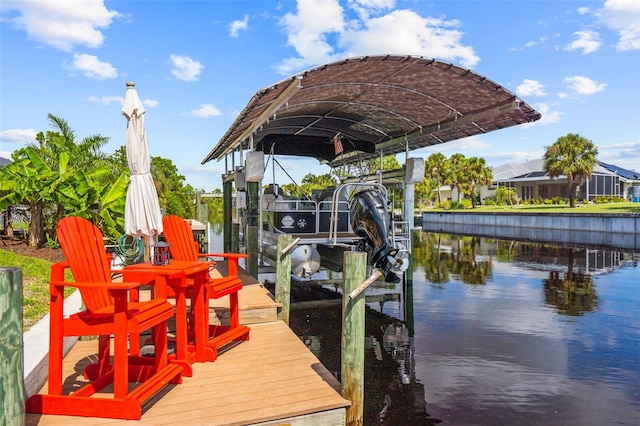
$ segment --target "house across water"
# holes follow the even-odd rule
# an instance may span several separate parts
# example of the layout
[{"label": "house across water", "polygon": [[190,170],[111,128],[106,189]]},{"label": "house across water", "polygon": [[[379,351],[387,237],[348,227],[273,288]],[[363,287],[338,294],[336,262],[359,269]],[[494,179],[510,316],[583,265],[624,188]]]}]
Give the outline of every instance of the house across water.
[{"label": "house across water", "polygon": [[[544,169],[542,158],[521,163],[508,163],[492,168],[493,178],[491,186],[483,186],[479,192],[483,203],[486,198],[494,196],[496,188],[502,186],[514,188],[519,199],[524,201],[537,198],[548,199],[556,197],[567,197],[568,191],[568,182],[566,177],[550,178]],[[598,197],[610,196],[623,198],[631,202],[640,202],[640,172],[628,170],[618,166],[598,161],[590,179],[584,184],[580,186],[577,199],[591,201]],[[443,187],[441,191],[443,198],[458,199],[455,188]]]}]

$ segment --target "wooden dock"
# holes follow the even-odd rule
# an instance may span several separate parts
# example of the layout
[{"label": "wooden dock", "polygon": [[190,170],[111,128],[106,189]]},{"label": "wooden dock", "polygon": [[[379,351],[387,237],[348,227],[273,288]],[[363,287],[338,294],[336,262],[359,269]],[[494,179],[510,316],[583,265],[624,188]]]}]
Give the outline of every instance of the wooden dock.
[{"label": "wooden dock", "polygon": [[[251,326],[250,339],[220,352],[216,362],[193,363],[193,376],[184,378],[181,384],[171,386],[146,407],[141,420],[132,422],[143,425],[196,424],[219,425],[344,425],[346,409],[351,403],[340,395],[340,384],[284,322],[276,320],[278,306],[267,289],[251,277],[241,272],[244,287],[239,294],[241,322]],[[85,365],[95,360],[97,341],[79,341],[65,359],[66,386],[70,388],[83,379],[81,375]],[[111,425],[122,424],[124,420],[28,414],[26,425]],[[228,300],[220,299],[211,301],[211,321],[224,323],[228,316]],[[219,266],[224,274],[224,265]]]}]

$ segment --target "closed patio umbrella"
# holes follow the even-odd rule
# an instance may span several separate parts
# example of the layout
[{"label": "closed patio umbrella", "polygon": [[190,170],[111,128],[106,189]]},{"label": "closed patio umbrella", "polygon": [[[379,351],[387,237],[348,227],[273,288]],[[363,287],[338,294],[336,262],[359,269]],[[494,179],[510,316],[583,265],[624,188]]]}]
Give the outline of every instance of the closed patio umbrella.
[{"label": "closed patio umbrella", "polygon": [[[149,237],[160,234],[163,230],[161,213],[156,189],[150,171],[150,165],[151,161],[144,123],[145,110],[136,91],[134,82],[126,82],[127,88],[122,113],[127,119],[126,154],[131,177],[126,196],[124,229],[126,234],[141,237]],[[148,260],[149,252],[149,245],[148,238],[145,238],[145,260]]]}]

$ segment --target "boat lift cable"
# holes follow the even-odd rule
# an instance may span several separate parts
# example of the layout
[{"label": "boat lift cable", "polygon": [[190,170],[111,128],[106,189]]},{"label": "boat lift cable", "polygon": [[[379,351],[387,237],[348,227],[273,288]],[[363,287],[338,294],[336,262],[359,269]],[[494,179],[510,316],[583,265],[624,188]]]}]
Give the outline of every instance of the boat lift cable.
[{"label": "boat lift cable", "polygon": [[301,192],[307,200],[311,200],[311,198],[295,181],[289,174],[284,167],[282,167],[280,163],[274,157],[273,161],[277,164],[292,182]]}]

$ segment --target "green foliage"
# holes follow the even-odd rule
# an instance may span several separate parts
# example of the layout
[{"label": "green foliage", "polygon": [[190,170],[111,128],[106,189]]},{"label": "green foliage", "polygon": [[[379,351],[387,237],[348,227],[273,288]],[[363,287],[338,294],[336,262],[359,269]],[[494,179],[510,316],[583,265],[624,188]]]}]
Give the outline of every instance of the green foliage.
[{"label": "green foliage", "polygon": [[451,205],[452,204],[450,200],[443,200],[443,201],[436,203],[436,208],[445,210],[449,210],[452,208]]},{"label": "green foliage", "polygon": [[492,180],[492,171],[486,164],[484,158],[472,157],[465,162],[465,180],[464,184],[469,186],[472,208],[476,208],[476,190],[479,185],[490,185]]},{"label": "green foliage", "polygon": [[512,205],[517,203],[517,196],[515,188],[502,186],[496,187],[494,198],[495,196],[495,201],[497,205]]},{"label": "green foliage", "polygon": [[113,233],[123,221],[124,207],[123,199],[126,182],[119,173],[114,173],[107,155],[101,152],[101,148],[109,139],[98,135],[87,137],[77,142],[74,134],[65,120],[49,114],[48,118],[55,131],[39,132],[36,137],[36,142],[16,151],[12,155],[14,162],[0,169],[0,210],[18,204],[27,204],[30,210],[29,241],[31,245],[53,244],[57,222],[65,215],[76,214],[90,219],[100,226],[106,235]]},{"label": "green foliage", "polygon": [[465,199],[460,200],[455,208],[460,209],[466,209],[473,208],[474,205],[473,204],[472,200],[470,199],[465,198]]},{"label": "green foliage", "polygon": [[465,172],[467,161],[466,157],[463,154],[457,153],[451,156],[448,161],[449,163],[449,171],[446,176],[445,183],[457,189],[458,201],[460,201],[463,190],[463,185],[467,182],[467,178]]},{"label": "green foliage", "polygon": [[[10,251],[0,249],[0,265],[9,265],[22,269],[23,279],[23,331],[29,329],[33,324],[46,315],[49,311],[49,282],[51,262],[40,259],[23,256],[18,255]],[[65,288],[65,297],[73,292],[74,288]],[[69,271],[67,271],[66,279],[71,280],[72,278]]]},{"label": "green foliage", "polygon": [[416,203],[422,206],[426,206],[433,197],[436,187],[434,182],[430,177],[425,176],[422,180],[415,185],[414,190],[415,191],[414,195]]},{"label": "green foliage", "polygon": [[329,174],[325,174],[317,176],[310,173],[303,178],[299,186],[293,183],[283,185],[284,192],[293,198],[302,198],[311,197],[312,192],[316,190],[334,187],[338,185],[337,181]]},{"label": "green foliage", "polygon": [[165,216],[173,214],[183,217],[192,217],[194,213],[193,201],[195,198],[195,189],[189,185],[184,184],[185,177],[179,174],[177,167],[173,164],[171,160],[160,157],[152,157],[151,162],[151,172],[158,195],[161,210]]},{"label": "green foliage", "polygon": [[597,163],[597,156],[598,152],[597,148],[593,142],[577,134],[570,133],[557,139],[553,145],[546,147],[546,151],[543,158],[544,162],[544,170],[548,173],[551,178],[563,175],[567,177],[569,188],[569,201],[571,207],[575,207],[575,200],[577,189],[584,181],[590,177]]},{"label": "green foliage", "polygon": [[[387,171],[401,169],[400,163],[398,161],[395,155],[384,156],[382,162],[382,170]],[[380,158],[373,158],[366,161],[365,170],[366,174],[373,175],[380,170]]]},{"label": "green foliage", "polygon": [[625,198],[617,196],[598,196],[593,199],[594,204],[599,204],[614,203],[624,202],[628,201]]},{"label": "green foliage", "polygon": [[442,201],[439,189],[444,181],[445,181],[448,174],[448,164],[445,156],[441,153],[432,153],[425,161],[425,177],[435,181],[435,188],[438,204]]}]

